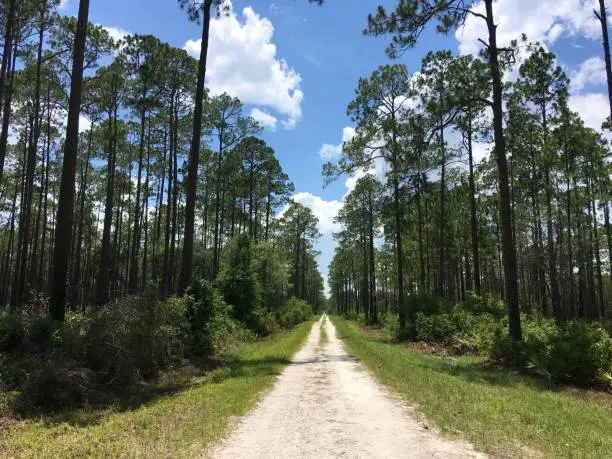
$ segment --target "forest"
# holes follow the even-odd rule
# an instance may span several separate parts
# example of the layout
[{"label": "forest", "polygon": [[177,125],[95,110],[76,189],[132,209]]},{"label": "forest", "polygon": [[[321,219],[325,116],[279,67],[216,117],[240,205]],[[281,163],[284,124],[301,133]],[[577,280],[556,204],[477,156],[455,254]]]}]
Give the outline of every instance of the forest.
[{"label": "forest", "polygon": [[[114,33],[90,14],[96,0],[70,0],[75,17],[67,13],[65,0],[0,0],[0,457],[407,457],[605,457],[612,448],[612,136],[612,67],[605,0],[593,0],[592,21],[602,42],[607,86],[605,122],[597,129],[572,107],[572,73],[546,42],[521,34],[510,41],[499,30],[501,0],[395,0],[374,8],[351,39],[369,58],[366,73],[346,84],[355,89],[342,111],[351,125],[316,172],[326,188],[347,179],[343,200],[329,201],[299,188],[313,177],[288,177],[293,165],[261,119],[252,114],[253,100],[211,87],[211,66],[224,64],[208,50],[224,19],[246,29],[249,20],[266,29],[265,50],[278,71],[291,73],[302,103],[301,76],[277,53],[272,22],[246,5],[241,19],[230,0],[179,0],[171,3],[183,22],[201,33],[198,58],[153,34]],[[263,1],[285,41],[284,51],[297,44],[303,59],[320,68],[298,26],[340,12],[330,0],[297,0],[290,5]],[[423,37],[454,35],[475,22],[485,31],[475,55],[440,47]],[[324,243],[328,213],[334,228],[329,270],[319,266],[329,248]],[[374,63],[357,38],[387,46]],[[297,146],[312,129],[287,130]],[[310,107],[331,112],[320,94]],[[320,111],[317,127],[323,131],[328,120]],[[406,64],[419,51],[419,66]],[[338,54],[334,77],[343,72]],[[319,48],[333,56],[333,43]]]},{"label": "forest", "polygon": [[[420,68],[411,74],[404,64],[384,65],[360,81],[346,112],[357,127],[355,136],[343,145],[342,157],[324,165],[323,173],[330,182],[345,173],[361,176],[337,218],[343,230],[335,235],[339,244],[330,267],[331,302],[340,313],[361,316],[368,323],[384,322],[397,339],[433,341],[468,351],[482,352],[513,365],[529,365],[547,376],[577,382],[612,381],[612,351],[609,319],[612,312],[612,226],[610,222],[612,189],[609,121],[595,131],[568,107],[570,79],[553,54],[540,44],[529,42],[526,36],[518,37],[507,47],[497,47],[492,8],[483,15],[463,8],[463,1],[403,1],[390,13],[382,7],[369,17],[365,35],[393,35],[387,54],[394,59],[415,46],[424,25],[432,21],[442,33],[455,30],[471,15],[488,24],[489,35],[480,56],[459,55],[443,50],[427,53]],[[608,83],[612,82],[604,1],[595,13],[603,27]],[[487,155],[478,162],[474,146],[479,142],[488,146]]]},{"label": "forest", "polygon": [[[245,112],[242,101],[227,94],[209,96],[204,85],[207,46],[202,46],[203,57],[200,61],[150,35],[131,35],[116,41],[103,26],[87,23],[88,1],[81,1],[78,18],[58,14],[59,0],[10,1],[2,3],[4,39],[0,77],[2,116],[0,158],[0,352],[7,354],[0,390],[20,389],[38,379],[41,384],[63,384],[53,362],[65,357],[70,365],[96,372],[100,385],[114,379],[121,370],[129,380],[158,369],[184,345],[197,354],[209,354],[242,330],[262,336],[297,323],[322,309],[326,300],[313,246],[319,236],[313,211],[289,199],[295,189],[270,146],[259,137],[263,128]],[[220,4],[181,1],[188,19],[202,24],[203,35]],[[82,355],[95,340],[100,340],[97,358]],[[118,356],[137,361],[132,368],[118,368]],[[62,404],[61,397],[50,396],[31,403]],[[49,374],[33,371],[42,360]],[[78,349],[67,350],[64,344],[73,338]],[[148,323],[145,336],[134,338],[144,323]],[[108,333],[116,342],[116,350],[104,338]],[[150,348],[165,347],[163,357]]]}]

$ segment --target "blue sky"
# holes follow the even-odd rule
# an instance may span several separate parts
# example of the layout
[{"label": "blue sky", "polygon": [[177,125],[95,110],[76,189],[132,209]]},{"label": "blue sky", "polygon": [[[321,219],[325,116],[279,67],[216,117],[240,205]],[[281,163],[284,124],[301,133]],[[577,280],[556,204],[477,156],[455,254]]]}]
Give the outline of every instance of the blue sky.
[{"label": "blue sky", "polygon": [[[354,181],[347,177],[324,189],[321,174],[322,156],[332,157],[338,153],[343,137],[350,136],[351,121],[346,117],[346,107],[352,98],[359,78],[368,75],[378,66],[389,61],[384,54],[386,40],[364,37],[362,33],[367,17],[379,3],[392,7],[396,0],[328,0],[323,7],[312,6],[305,0],[233,0],[233,11],[231,17],[214,20],[211,30],[211,46],[209,52],[208,84],[213,92],[227,91],[246,102],[247,111],[267,126],[263,137],[275,150],[285,170],[295,184],[296,200],[312,208],[319,219],[323,237],[316,247],[321,253],[319,264],[324,276],[333,253],[332,232],[337,229],[333,221],[345,195]],[[495,7],[501,43],[526,33],[530,41],[539,41],[558,54],[560,62],[574,81],[570,105],[583,116],[587,124],[597,128],[605,118],[608,110],[599,26],[592,13],[594,0],[497,0]],[[189,22],[175,0],[91,0],[90,20],[107,28],[117,36],[128,33],[152,34],[177,47],[184,47],[196,57],[199,51],[200,27]],[[478,52],[478,37],[485,37],[485,31],[479,19],[473,19],[454,36],[446,37],[427,29],[418,46],[399,59],[412,71],[419,70],[421,57],[429,50],[448,49],[463,53]],[[64,0],[63,13],[75,15],[79,0]],[[486,146],[481,146],[479,154],[486,155]]]}]

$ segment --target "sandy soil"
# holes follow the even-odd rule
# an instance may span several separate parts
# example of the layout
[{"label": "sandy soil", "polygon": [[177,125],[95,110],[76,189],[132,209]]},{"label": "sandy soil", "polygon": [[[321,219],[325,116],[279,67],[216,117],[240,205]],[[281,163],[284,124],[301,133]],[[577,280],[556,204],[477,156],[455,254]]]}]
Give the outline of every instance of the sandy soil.
[{"label": "sandy soil", "polygon": [[[241,420],[227,440],[208,452],[207,456],[215,458],[330,458],[335,457],[358,458],[447,458],[485,457],[472,449],[468,443],[443,439],[432,429],[428,429],[411,415],[411,409],[392,397],[386,389],[374,380],[360,364],[345,351],[330,320],[324,317],[313,326],[306,345],[295,356],[292,362],[279,377],[274,387],[263,399],[254,410]],[[321,348],[319,341],[322,326],[329,340]]]}]

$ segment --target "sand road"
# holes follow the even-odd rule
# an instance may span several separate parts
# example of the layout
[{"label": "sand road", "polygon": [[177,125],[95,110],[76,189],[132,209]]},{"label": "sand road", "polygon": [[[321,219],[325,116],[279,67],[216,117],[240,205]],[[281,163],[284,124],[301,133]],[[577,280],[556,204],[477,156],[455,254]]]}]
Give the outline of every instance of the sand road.
[{"label": "sand road", "polygon": [[[451,458],[484,457],[465,442],[444,440],[434,430],[426,428],[411,415],[411,410],[395,398],[365,370],[363,366],[346,352],[330,320],[324,316],[313,326],[306,344],[294,357],[290,365],[282,372],[273,388],[251,412],[239,421],[234,430],[226,440],[208,452],[207,456],[220,459],[257,458],[416,458]],[[320,345],[320,336],[323,328],[327,338],[325,345]]]}]

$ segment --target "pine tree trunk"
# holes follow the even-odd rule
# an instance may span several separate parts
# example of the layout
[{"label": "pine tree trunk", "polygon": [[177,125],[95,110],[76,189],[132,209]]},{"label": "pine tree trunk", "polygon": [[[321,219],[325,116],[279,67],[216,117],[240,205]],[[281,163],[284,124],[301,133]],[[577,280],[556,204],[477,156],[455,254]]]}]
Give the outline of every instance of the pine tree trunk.
[{"label": "pine tree trunk", "polygon": [[503,87],[498,54],[497,39],[497,26],[494,21],[493,12],[493,0],[485,0],[487,24],[489,35],[489,63],[493,86],[493,106],[495,153],[498,170],[500,205],[500,216],[502,231],[502,240],[506,298],[508,306],[509,322],[509,331],[514,341],[522,341],[522,335],[518,294],[518,288],[516,254],[512,234],[512,215],[510,193],[507,167],[506,148],[503,127]]},{"label": "pine tree trunk", "polygon": [[596,16],[600,22],[602,30],[602,34],[604,54],[606,69],[610,111],[610,116],[612,116],[612,61],[610,53],[610,49],[608,29],[607,14],[605,0],[599,0],[599,12],[594,11]]},{"label": "pine tree trunk", "polygon": [[163,276],[160,276],[158,263],[159,257],[159,244],[161,236],[161,222],[162,218],[161,213],[165,183],[168,142],[168,136],[166,128],[164,131],[163,154],[162,162],[161,179],[158,191],[155,212],[155,234],[153,244],[153,275],[157,281]]},{"label": "pine tree trunk", "polygon": [[51,315],[54,320],[63,320],[65,313],[67,279],[71,242],[71,231],[73,220],[75,185],[76,166],[78,151],[79,119],[83,81],[83,65],[88,23],[89,0],[80,0],[77,27],[74,45],[71,88],[65,146],[54,242],[54,272],[51,302]]},{"label": "pine tree trunk", "polygon": [[470,206],[471,226],[471,234],[472,254],[473,270],[474,290],[477,295],[481,295],[480,255],[479,257],[478,236],[477,209],[476,202],[476,193],[474,167],[473,154],[472,125],[472,120],[470,116],[468,123],[467,137],[468,147],[469,173]]},{"label": "pine tree trunk", "polygon": [[[17,0],[10,0],[6,19],[4,39],[4,45],[2,63],[0,69],[0,106],[4,99],[4,96],[8,98],[7,93],[12,93],[12,88],[7,91],[5,89],[7,75],[9,71],[9,66],[11,63],[11,56],[13,44],[14,32],[13,28],[16,20]],[[2,174],[0,168],[0,179]]]},{"label": "pine tree trunk", "polygon": [[196,89],[192,143],[189,159],[186,188],[185,227],[183,257],[179,288],[180,292],[185,291],[191,281],[193,266],[193,250],[196,196],[198,165],[199,161],[202,117],[202,108],[204,97],[204,88],[207,58],[212,0],[205,0],[203,7],[203,20],[201,48],[198,73],[198,79]]},{"label": "pine tree trunk", "polygon": [[34,110],[31,120],[31,129],[30,138],[28,146],[28,154],[26,170],[26,183],[24,199],[21,204],[22,221],[20,225],[19,230],[22,234],[20,263],[17,275],[18,281],[17,288],[16,305],[20,305],[24,302],[25,298],[27,281],[27,270],[29,262],[29,249],[31,234],[32,205],[34,190],[34,179],[40,130],[40,119],[42,68],[42,56],[44,41],[44,24],[46,9],[43,7],[40,12],[40,19],[41,23],[39,27],[37,53],[36,74],[34,98],[33,102]]},{"label": "pine tree trunk", "polygon": [[446,152],[444,134],[444,129],[442,121],[440,119],[440,135],[441,157],[440,193],[440,215],[438,224],[439,226],[439,244],[438,248],[439,252],[438,278],[437,295],[442,298],[445,297],[444,280],[445,258],[445,228],[446,224],[445,219],[445,214],[446,168]]},{"label": "pine tree trunk", "polygon": [[83,239],[86,194],[88,185],[88,177],[90,157],[92,149],[93,135],[94,126],[92,125],[89,132],[86,159],[83,165],[83,175],[81,185],[79,204],[79,209],[78,228],[77,232],[78,236],[76,247],[75,259],[73,272],[72,291],[72,308],[75,309],[79,302],[81,289],[81,263]]},{"label": "pine tree trunk", "polygon": [[369,301],[371,310],[371,322],[376,324],[378,321],[378,314],[376,300],[376,281],[375,258],[374,235],[374,221],[373,217],[374,211],[374,205],[371,190],[368,194],[369,218],[369,257],[370,283],[369,287],[370,295]]},{"label": "pine tree trunk", "polygon": [[150,143],[151,127],[149,122],[149,128],[147,136],[147,155],[145,179],[145,190],[143,198],[144,216],[144,243],[143,250],[142,273],[142,288],[146,287],[147,283],[148,267],[148,256],[149,250],[148,246],[149,236],[149,207],[150,179],[150,150],[151,152]]},{"label": "pine tree trunk", "polygon": [[147,89],[145,84],[142,95],[141,102],[141,115],[140,136],[139,155],[136,190],[136,198],[134,204],[134,225],[133,230],[129,279],[129,289],[131,293],[135,293],[138,289],[138,257],[140,245],[141,230],[140,227],[141,187],[142,173],[144,157],[145,143],[146,115],[147,108],[146,105],[146,99]]},{"label": "pine tree trunk", "polygon": [[111,109],[108,114],[109,138],[107,168],[107,178],[105,204],[103,228],[101,245],[99,269],[96,291],[96,303],[99,307],[109,301],[109,283],[111,272],[111,231],[114,201],[114,189],[116,161],[114,147],[114,138],[117,134],[115,128],[114,115]]},{"label": "pine tree trunk", "polygon": [[2,128],[0,136],[0,183],[1,183],[3,175],[5,159],[6,155],[10,125],[12,100],[14,85],[15,70],[17,54],[17,43],[15,43],[13,48],[9,48],[9,59],[12,54],[12,63],[10,67],[10,73],[8,93],[5,97],[3,108],[2,123]]},{"label": "pine tree trunk", "polygon": [[172,206],[173,198],[172,200],[173,189],[172,185],[173,181],[173,163],[174,135],[173,121],[174,105],[174,95],[172,95],[170,112],[169,139],[169,146],[167,155],[168,165],[168,182],[166,196],[165,230],[164,245],[164,255],[162,271],[160,282],[160,288],[161,296],[164,297],[168,294],[170,282],[169,280],[170,276],[169,267],[170,269],[170,237]]}]

